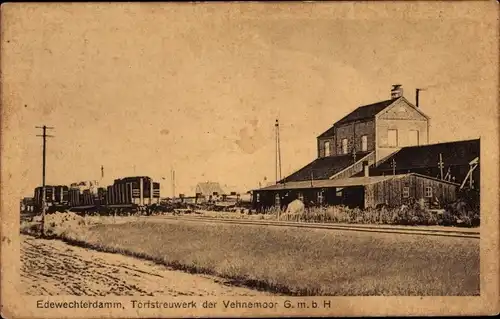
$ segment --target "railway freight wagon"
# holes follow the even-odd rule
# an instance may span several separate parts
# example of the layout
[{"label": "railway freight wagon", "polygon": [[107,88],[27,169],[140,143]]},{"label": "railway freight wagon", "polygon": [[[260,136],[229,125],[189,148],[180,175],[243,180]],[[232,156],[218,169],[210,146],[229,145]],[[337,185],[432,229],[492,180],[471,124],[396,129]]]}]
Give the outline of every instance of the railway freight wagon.
[{"label": "railway freight wagon", "polygon": [[69,207],[88,206],[97,206],[106,205],[106,188],[99,187],[93,192],[92,190],[88,189],[81,190],[77,188],[69,188]]},{"label": "railway freight wagon", "polygon": [[[69,190],[68,186],[62,185],[54,185],[56,186],[47,185],[45,188],[45,200],[46,206],[49,210],[58,208],[59,207],[65,207],[68,205],[69,195]],[[41,211],[42,206],[43,192],[43,187],[37,187],[34,191],[34,211]]]},{"label": "railway freight wagon", "polygon": [[160,185],[158,182],[154,182],[150,177],[144,176],[140,176],[138,177],[128,177],[115,180],[113,185],[107,187],[107,204],[110,205],[128,205],[126,204],[136,205],[140,207],[147,206],[160,203]]},{"label": "railway freight wagon", "polygon": [[[150,177],[144,176],[128,177],[114,180],[114,184],[106,188],[99,187],[95,181],[87,182],[74,183],[69,186],[46,186],[46,195],[48,211],[64,211],[68,209],[75,212],[98,212],[103,213],[118,212],[155,211],[160,203],[160,184],[153,181]],[[34,199],[36,211],[41,211],[42,186],[35,189],[35,195]]]}]

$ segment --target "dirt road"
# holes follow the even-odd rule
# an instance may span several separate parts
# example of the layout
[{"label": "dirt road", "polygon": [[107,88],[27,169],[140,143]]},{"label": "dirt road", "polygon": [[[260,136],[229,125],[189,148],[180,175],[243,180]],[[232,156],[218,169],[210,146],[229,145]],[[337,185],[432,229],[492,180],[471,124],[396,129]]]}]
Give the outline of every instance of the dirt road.
[{"label": "dirt road", "polygon": [[219,278],[201,275],[194,275],[169,269],[151,262],[117,254],[104,253],[73,246],[58,240],[47,240],[21,235],[21,283],[26,294],[33,295],[75,295],[98,296],[114,295],[125,296],[159,296],[163,295],[176,296],[184,295],[191,296],[206,296],[210,295],[223,296],[249,296],[262,295],[266,293],[245,288],[232,286]]}]

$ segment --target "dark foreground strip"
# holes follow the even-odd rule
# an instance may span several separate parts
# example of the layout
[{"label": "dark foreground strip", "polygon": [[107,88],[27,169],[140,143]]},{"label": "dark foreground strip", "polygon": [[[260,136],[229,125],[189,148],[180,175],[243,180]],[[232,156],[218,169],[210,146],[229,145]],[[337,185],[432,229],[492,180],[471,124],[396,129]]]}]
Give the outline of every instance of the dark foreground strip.
[{"label": "dark foreground strip", "polygon": [[304,228],[319,229],[344,230],[351,231],[358,231],[382,233],[390,233],[416,235],[445,236],[445,237],[480,238],[479,232],[470,232],[455,230],[446,231],[442,230],[411,229],[407,229],[400,227],[381,227],[338,225],[311,223],[272,221],[260,221],[246,220],[230,219],[205,217],[160,216],[159,219],[169,219],[199,222],[214,222],[231,224],[252,225],[259,225],[283,227],[283,226]]}]

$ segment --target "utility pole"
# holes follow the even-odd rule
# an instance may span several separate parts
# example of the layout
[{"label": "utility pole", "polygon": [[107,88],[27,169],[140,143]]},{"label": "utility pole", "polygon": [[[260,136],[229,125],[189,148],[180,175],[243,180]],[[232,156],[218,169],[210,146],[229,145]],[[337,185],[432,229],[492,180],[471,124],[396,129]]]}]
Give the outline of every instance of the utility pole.
[{"label": "utility pole", "polygon": [[175,170],[172,169],[171,174],[172,190],[172,199],[175,199]]},{"label": "utility pole", "polygon": [[276,167],[275,165],[276,173],[276,185],[281,179],[281,160],[280,143],[279,126],[279,122],[277,118],[275,123],[276,145]]},{"label": "utility pole", "polygon": [[42,137],[43,141],[42,170],[42,235],[45,235],[45,224],[46,202],[46,138],[49,137],[54,137],[54,136],[46,134],[48,128],[49,129],[55,129],[52,127],[48,127],[44,125],[42,127],[38,127],[38,125],[36,128],[42,129],[42,135],[37,135],[38,137]]},{"label": "utility pole", "polygon": [[438,166],[440,170],[440,177],[442,181],[444,178],[443,171],[444,167],[444,163],[442,159],[442,153],[439,154],[439,159]]}]

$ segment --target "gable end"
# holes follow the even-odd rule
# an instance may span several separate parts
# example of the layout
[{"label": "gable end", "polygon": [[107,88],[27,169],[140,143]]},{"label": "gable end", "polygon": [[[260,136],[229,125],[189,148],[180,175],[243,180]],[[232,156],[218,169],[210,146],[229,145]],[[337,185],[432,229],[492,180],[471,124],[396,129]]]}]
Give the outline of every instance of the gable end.
[{"label": "gable end", "polygon": [[426,115],[414,105],[405,98],[401,97],[388,107],[383,110],[376,115],[376,119],[398,119],[419,120],[426,121],[430,118]]}]

